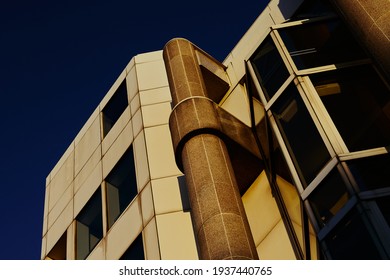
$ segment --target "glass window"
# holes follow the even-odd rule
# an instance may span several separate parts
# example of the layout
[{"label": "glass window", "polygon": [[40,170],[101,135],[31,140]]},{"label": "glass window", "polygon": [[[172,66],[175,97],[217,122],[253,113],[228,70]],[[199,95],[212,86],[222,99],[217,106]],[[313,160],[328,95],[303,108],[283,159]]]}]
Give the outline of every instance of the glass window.
[{"label": "glass window", "polygon": [[272,97],[287,79],[290,75],[277,49],[270,36],[268,36],[264,41],[256,52],[254,56],[251,60],[252,65],[255,71],[260,84],[265,95],[268,101]]},{"label": "glass window", "polygon": [[374,241],[367,228],[367,225],[363,219],[362,215],[355,209],[344,218],[330,233],[324,240],[324,244],[325,244],[331,259],[348,260],[371,260],[382,259],[375,245]]},{"label": "glass window", "polygon": [[105,137],[111,129],[122,114],[128,105],[128,101],[126,85],[126,80],[124,80],[118,88],[117,90],[106,105],[102,111],[103,117],[103,133]]},{"label": "glass window", "polygon": [[299,70],[316,67],[352,61],[366,57],[362,50],[353,38],[351,34],[340,20],[331,20],[324,22],[319,22],[311,23],[280,29],[279,32],[296,66]]},{"label": "glass window", "polygon": [[133,242],[122,256],[120,259],[121,260],[145,260],[143,244],[142,233],[133,241]]},{"label": "glass window", "polygon": [[293,160],[298,172],[305,187],[316,177],[318,173],[330,159],[330,155],[297,89],[292,82],[271,108],[283,136],[284,140]]},{"label": "glass window", "polygon": [[336,215],[339,210],[345,205],[348,200],[350,196],[347,191],[345,183],[337,169],[338,168],[334,168],[323,180],[309,196],[308,199],[315,215],[320,226],[324,226],[332,217]]},{"label": "glass window", "polygon": [[322,16],[334,15],[333,9],[328,1],[318,0],[305,0],[291,18],[291,20],[300,20],[304,19],[317,17]]},{"label": "glass window", "polygon": [[349,150],[354,151],[386,146],[390,145],[390,92],[371,65],[363,66],[348,68],[316,74],[310,76],[311,80],[328,112],[331,117]]},{"label": "glass window", "polygon": [[355,180],[359,187],[363,191],[370,190],[380,188],[390,187],[390,156],[388,153],[383,155],[373,156],[359,159],[355,160],[347,161],[347,164],[354,177]]},{"label": "glass window", "polygon": [[66,256],[67,238],[67,232],[65,232],[57,242],[56,244],[51,250],[47,256],[47,259],[56,260],[66,260]]},{"label": "glass window", "polygon": [[100,187],[93,195],[85,206],[76,218],[76,259],[85,259],[98,243],[103,236],[102,213],[102,203],[101,192]]},{"label": "glass window", "polygon": [[137,187],[133,152],[133,148],[131,145],[129,148],[118,162],[113,169],[105,179],[107,192],[107,206],[108,228],[110,228],[121,214],[125,210],[129,204],[137,194]]}]

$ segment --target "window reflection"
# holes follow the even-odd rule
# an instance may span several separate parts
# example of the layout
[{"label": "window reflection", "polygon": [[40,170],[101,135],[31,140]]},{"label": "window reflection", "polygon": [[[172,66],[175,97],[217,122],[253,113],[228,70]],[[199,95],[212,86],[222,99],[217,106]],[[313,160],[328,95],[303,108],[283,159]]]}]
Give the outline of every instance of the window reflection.
[{"label": "window reflection", "polygon": [[260,84],[265,95],[268,101],[272,97],[287,79],[289,77],[289,73],[277,49],[270,36],[268,36],[261,45],[251,60],[253,66]]},{"label": "window reflection", "polygon": [[278,30],[296,66],[299,70],[309,68],[352,61],[364,58],[365,55],[350,33],[342,23],[340,20],[329,20],[331,21],[310,23],[282,29]]},{"label": "window reflection", "polygon": [[390,91],[385,85],[371,66],[361,66],[359,67],[349,68],[311,75],[310,78],[327,110],[350,151],[354,151],[386,146],[390,145]]},{"label": "window reflection", "polygon": [[102,207],[101,192],[100,187],[94,194],[76,218],[76,259],[85,259],[98,243],[103,236],[102,215]]},{"label": "window reflection", "polygon": [[320,226],[324,226],[332,217],[336,215],[339,210],[346,204],[350,196],[347,191],[346,186],[340,174],[335,167],[320,184],[316,188],[310,195],[308,199],[313,209],[315,215]]},{"label": "window reflection", "polygon": [[298,172],[305,187],[311,182],[330,159],[330,155],[313,121],[294,84],[292,83],[275,103],[271,108],[285,141]]}]

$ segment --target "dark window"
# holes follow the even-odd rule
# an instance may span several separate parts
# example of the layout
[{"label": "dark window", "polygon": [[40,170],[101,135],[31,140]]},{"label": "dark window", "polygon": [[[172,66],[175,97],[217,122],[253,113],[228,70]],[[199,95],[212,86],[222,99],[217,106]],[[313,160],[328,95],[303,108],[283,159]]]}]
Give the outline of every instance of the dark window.
[{"label": "dark window", "polygon": [[300,20],[309,18],[313,18],[317,17],[324,16],[334,15],[333,9],[330,4],[327,0],[323,1],[324,0],[305,0],[301,5],[294,14],[290,20]]},{"label": "dark window", "polygon": [[375,189],[380,188],[390,187],[390,154],[385,154],[383,155],[373,156],[350,161],[347,162],[348,166],[351,171],[353,175],[355,180],[362,191]]},{"label": "dark window", "polygon": [[133,242],[122,256],[120,259],[121,260],[145,260],[143,244],[142,233],[133,241]]},{"label": "dark window", "polygon": [[128,101],[126,85],[126,80],[124,80],[118,88],[117,90],[108,102],[102,111],[103,117],[103,133],[105,137],[111,129],[122,114],[128,105]]},{"label": "dark window", "polygon": [[331,20],[331,21],[311,23],[280,29],[279,32],[294,62],[298,69],[303,69],[352,61],[366,57],[364,53],[345,26],[338,20]]},{"label": "dark window", "polygon": [[67,233],[65,232],[58,241],[55,245],[51,250],[47,256],[49,258],[53,260],[66,260],[66,256],[67,238]]},{"label": "dark window", "polygon": [[383,216],[387,223],[388,227],[390,227],[390,196],[386,196],[382,197],[376,198],[376,201],[378,206],[381,211]]},{"label": "dark window", "polygon": [[131,145],[129,148],[118,162],[113,169],[105,179],[107,191],[107,208],[108,224],[108,228],[110,228],[121,214],[127,207],[132,200],[137,194],[137,189],[135,169],[134,159],[133,152],[133,148]]},{"label": "dark window", "polygon": [[268,101],[272,97],[287,79],[290,75],[277,49],[270,36],[268,36],[256,52],[254,56],[251,60],[253,66],[263,91]]},{"label": "dark window", "polygon": [[294,84],[292,82],[271,108],[276,120],[298,172],[305,187],[316,177],[318,173],[330,159],[330,155],[311,117],[307,109]]},{"label": "dark window", "polygon": [[76,259],[85,259],[98,243],[103,236],[102,215],[102,203],[101,192],[100,187],[93,195],[85,206],[76,218]]},{"label": "dark window", "polygon": [[372,236],[370,234],[367,228],[367,224],[363,219],[362,215],[355,209],[344,218],[330,233],[325,239],[324,243],[332,259],[349,260],[371,260],[382,259],[377,249]]},{"label": "dark window", "polygon": [[315,215],[320,226],[324,226],[332,217],[336,215],[339,210],[345,205],[348,200],[350,196],[347,191],[345,183],[336,167],[329,173],[310,195],[309,194],[308,200],[313,209]]},{"label": "dark window", "polygon": [[354,151],[386,146],[390,145],[390,92],[378,75],[376,71],[370,66],[362,66],[358,67],[348,68],[311,75],[311,80],[327,110],[350,151]]}]

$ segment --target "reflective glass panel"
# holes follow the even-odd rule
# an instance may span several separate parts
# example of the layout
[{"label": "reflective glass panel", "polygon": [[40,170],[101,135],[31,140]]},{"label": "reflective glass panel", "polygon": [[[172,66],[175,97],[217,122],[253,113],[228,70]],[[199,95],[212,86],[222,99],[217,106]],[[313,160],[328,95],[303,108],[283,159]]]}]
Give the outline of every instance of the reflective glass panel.
[{"label": "reflective glass panel", "polygon": [[332,259],[347,260],[371,260],[382,259],[367,228],[367,223],[364,221],[361,213],[355,209],[344,218],[330,233],[325,239],[324,243]]},{"label": "reflective glass panel", "polygon": [[348,68],[316,74],[310,76],[311,80],[328,112],[347,146],[350,151],[362,150],[390,145],[390,92],[371,65],[364,66]]},{"label": "reflective glass panel", "polygon": [[339,210],[345,205],[348,200],[350,196],[347,191],[346,186],[340,174],[335,167],[323,180],[309,196],[308,199],[315,215],[320,226],[324,226],[332,217],[336,215]]},{"label": "reflective glass panel", "polygon": [[293,160],[305,188],[311,182],[330,159],[330,155],[311,117],[295,85],[292,82],[274,104],[271,109],[283,136],[284,140]]},{"label": "reflective glass panel", "polygon": [[347,161],[348,166],[353,175],[355,180],[359,187],[362,191],[375,189],[380,188],[390,187],[390,154],[385,154],[383,155],[373,156],[359,159],[355,160]]},{"label": "reflective glass panel", "polygon": [[390,227],[390,196],[386,196],[382,197],[376,198],[376,201],[378,206],[381,211],[383,216],[386,221],[388,226]]},{"label": "reflective glass panel", "polygon": [[108,227],[110,228],[113,224],[118,218],[137,194],[137,187],[134,161],[133,150],[132,145],[129,148],[118,162],[110,173],[105,180],[106,181],[107,195],[107,205]]},{"label": "reflective glass panel", "polygon": [[251,60],[251,62],[263,91],[268,101],[272,97],[287,79],[290,75],[277,49],[270,36],[268,36],[264,41],[256,52],[254,56]]},{"label": "reflective glass panel", "polygon": [[365,54],[341,21],[337,20],[329,20],[327,21],[311,23],[280,29],[279,32],[296,66],[299,70],[333,64],[341,63],[364,58]]},{"label": "reflective glass panel", "polygon": [[76,218],[76,259],[85,259],[94,248],[103,236],[102,213],[102,207],[101,192],[100,187],[93,195]]}]

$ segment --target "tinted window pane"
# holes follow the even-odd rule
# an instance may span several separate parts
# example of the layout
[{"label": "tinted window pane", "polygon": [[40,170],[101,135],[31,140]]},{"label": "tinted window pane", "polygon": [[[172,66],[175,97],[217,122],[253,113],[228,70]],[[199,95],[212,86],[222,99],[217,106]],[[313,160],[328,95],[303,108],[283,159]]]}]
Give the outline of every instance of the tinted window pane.
[{"label": "tinted window pane", "polygon": [[102,209],[101,192],[100,187],[94,194],[76,218],[76,259],[85,259],[94,248],[101,239],[103,235],[102,216]]},{"label": "tinted window pane", "polygon": [[383,216],[387,223],[390,228],[390,197],[388,196],[384,196],[386,197],[380,197],[376,199],[377,204],[381,211]]},{"label": "tinted window pane", "polygon": [[307,186],[330,159],[330,155],[313,121],[294,84],[291,84],[271,108],[283,136],[285,142],[300,176],[304,186]]},{"label": "tinted window pane", "polygon": [[354,210],[339,223],[326,238],[324,241],[332,259],[349,260],[371,260],[380,259],[381,257],[367,228],[366,224],[357,210]]},{"label": "tinted window pane", "polygon": [[334,13],[332,8],[330,4],[327,0],[307,0],[309,1],[304,1],[292,17],[291,20],[300,20],[304,19],[317,17],[322,16],[333,15]]},{"label": "tinted window pane", "polygon": [[124,80],[102,111],[103,115],[103,129],[104,137],[108,133],[119,118],[128,105],[128,101],[126,85],[126,80]]},{"label": "tinted window pane", "polygon": [[258,79],[264,93],[268,101],[273,96],[286,80],[289,76],[288,71],[282,59],[271,38],[272,37],[267,37],[261,45],[255,54],[251,61],[256,73]]},{"label": "tinted window pane", "polygon": [[390,91],[384,84],[375,71],[371,66],[362,66],[312,75],[311,79],[327,110],[350,151],[354,151],[386,146],[390,145]]},{"label": "tinted window pane", "polygon": [[315,67],[351,61],[364,58],[365,55],[350,33],[342,23],[338,20],[333,20],[324,22],[310,23],[302,25],[280,29],[279,32],[294,62],[298,69],[312,68]]},{"label": "tinted window pane", "polygon": [[380,188],[390,187],[390,154],[382,155],[364,158],[347,162],[348,166],[354,177],[359,187],[362,191]]},{"label": "tinted window pane", "polygon": [[346,186],[341,176],[336,168],[332,170],[316,188],[310,195],[308,199],[315,215],[320,226],[324,226],[332,217],[336,215],[339,210],[344,206],[350,197],[347,191]]},{"label": "tinted window pane", "polygon": [[144,252],[143,243],[142,234],[139,234],[139,235],[133,242],[122,256],[120,259],[121,260],[143,260],[145,259]]},{"label": "tinted window pane", "polygon": [[108,227],[110,228],[117,219],[137,194],[137,189],[133,149],[131,145],[129,148],[117,164],[106,178],[107,197]]}]

